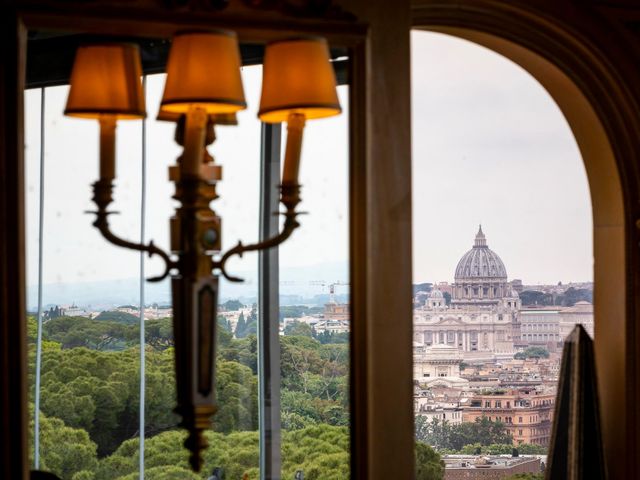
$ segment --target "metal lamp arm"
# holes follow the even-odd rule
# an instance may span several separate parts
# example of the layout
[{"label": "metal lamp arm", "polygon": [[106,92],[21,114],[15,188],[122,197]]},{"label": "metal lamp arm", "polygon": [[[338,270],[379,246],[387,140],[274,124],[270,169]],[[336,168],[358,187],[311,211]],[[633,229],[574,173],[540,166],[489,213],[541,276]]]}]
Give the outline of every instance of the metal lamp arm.
[{"label": "metal lamp arm", "polygon": [[167,253],[158,247],[151,241],[147,245],[126,240],[119,237],[111,231],[108,220],[108,216],[118,212],[111,212],[107,211],[107,207],[112,201],[112,192],[113,188],[111,180],[99,180],[93,184],[94,194],[93,200],[99,210],[93,212],[87,212],[96,214],[96,218],[93,224],[100,232],[105,239],[114,245],[132,250],[144,252],[148,252],[149,256],[157,255],[163,259],[165,267],[164,272],[159,276],[148,278],[149,282],[159,282],[168,276],[171,269],[177,266]]},{"label": "metal lamp arm", "polygon": [[236,246],[224,253],[220,259],[213,262],[213,268],[218,269],[223,276],[228,280],[232,282],[242,282],[243,279],[228,274],[226,270],[226,262],[232,257],[236,255],[240,257],[246,252],[263,250],[274,247],[279,245],[288,239],[296,228],[300,226],[296,217],[302,213],[294,210],[300,201],[299,193],[300,189],[300,185],[288,185],[284,184],[280,186],[281,194],[281,202],[287,210],[281,214],[285,215],[285,219],[282,230],[276,235],[263,241],[247,245],[243,245],[240,240]]}]

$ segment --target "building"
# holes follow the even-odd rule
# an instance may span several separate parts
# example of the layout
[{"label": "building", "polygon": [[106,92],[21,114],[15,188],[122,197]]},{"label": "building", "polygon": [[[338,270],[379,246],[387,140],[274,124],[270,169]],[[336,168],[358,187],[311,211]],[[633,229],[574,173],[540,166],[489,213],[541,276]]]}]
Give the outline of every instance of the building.
[{"label": "building", "polygon": [[322,319],[312,324],[316,333],[328,333],[335,334],[348,333],[350,328],[349,322],[346,320]]},{"label": "building", "polygon": [[528,456],[524,457],[498,456],[445,455],[443,459],[445,463],[445,480],[482,480],[487,479],[496,480],[508,478],[516,474],[537,473],[541,473],[541,463],[539,457]]},{"label": "building", "polygon": [[561,311],[559,326],[560,341],[563,341],[570,333],[577,324],[581,324],[585,329],[589,335],[593,338],[594,334],[594,313],[593,304],[585,301],[580,301],[575,303],[572,307],[567,307]]},{"label": "building", "polygon": [[427,347],[435,345],[447,345],[462,350],[464,360],[473,361],[492,360],[498,358],[511,358],[515,352],[515,344],[519,342],[520,332],[518,317],[520,301],[517,293],[508,282],[506,269],[500,257],[488,247],[485,235],[480,227],[471,250],[465,253],[459,261],[455,271],[455,281],[452,287],[451,305],[447,306],[442,292],[436,288],[431,291],[424,305],[414,310],[414,341]]},{"label": "building", "polygon": [[560,308],[525,308],[521,310],[520,315],[521,338],[523,346],[529,346],[534,345],[539,346],[543,346],[550,350],[555,349],[559,342],[561,342],[560,329]]},{"label": "building", "polygon": [[593,339],[594,332],[593,305],[585,301],[580,301],[570,307],[528,307],[521,309],[519,317],[520,321],[521,337],[522,344],[526,346],[543,346],[551,350],[559,349],[566,338],[576,325],[581,324]]},{"label": "building", "polygon": [[463,353],[456,347],[444,344],[439,344],[427,347],[422,344],[418,344],[414,343],[414,380],[421,385],[428,386],[444,386],[452,388],[468,388],[468,381],[460,377],[460,365],[463,359]]},{"label": "building", "polygon": [[491,393],[479,394],[474,396],[469,405],[464,408],[463,422],[473,422],[477,418],[486,417],[493,421],[499,421],[504,423],[509,432],[513,436],[514,446],[522,443],[544,445],[549,445],[555,401],[555,391],[548,391],[542,392],[535,390],[527,390],[523,389],[506,391],[497,390]]}]

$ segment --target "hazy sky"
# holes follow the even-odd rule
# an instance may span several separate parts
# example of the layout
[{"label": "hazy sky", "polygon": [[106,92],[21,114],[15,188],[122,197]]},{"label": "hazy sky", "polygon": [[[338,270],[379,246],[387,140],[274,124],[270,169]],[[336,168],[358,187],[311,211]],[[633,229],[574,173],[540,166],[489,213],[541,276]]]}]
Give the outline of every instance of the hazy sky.
[{"label": "hazy sky", "polygon": [[474,237],[481,222],[490,248],[499,254],[505,264],[509,278],[520,278],[526,283],[567,281],[587,281],[592,279],[592,223],[590,199],[585,171],[575,140],[561,112],[546,91],[522,68],[494,52],[466,41],[436,33],[414,32],[412,36],[413,205],[414,277],[415,281],[452,281],[457,261],[473,245]]},{"label": "hazy sky", "polygon": [[[90,186],[96,179],[98,171],[98,122],[62,116],[69,87],[47,88],[45,95],[45,175],[44,254],[43,283],[71,283],[135,278],[139,270],[139,254],[109,245],[91,225],[93,218],[83,212],[93,209]],[[310,213],[299,218],[302,226],[280,251],[281,266],[293,268],[321,264],[345,263],[348,255],[348,88],[338,87],[343,111],[342,116],[308,122],[305,131],[300,178],[303,185],[301,209]],[[256,117],[261,83],[261,67],[243,68],[243,79],[248,109],[238,114],[239,126],[218,126],[216,141],[208,150],[223,167],[223,179],[218,185],[219,199],[212,203],[213,208],[223,219],[223,248],[231,248],[241,239],[245,244],[256,241],[258,236],[260,135],[260,123]],[[164,83],[164,75],[154,75],[147,78],[148,119],[147,124],[147,195],[146,238],[168,249],[168,224],[177,202],[171,198],[175,187],[168,180],[167,166],[174,164],[181,148],[173,141],[175,124],[155,121]],[[114,232],[133,240],[140,237],[140,218],[142,121],[120,121],[117,132],[117,176],[113,209],[122,213],[111,218]],[[37,281],[40,89],[26,92],[26,116],[28,283],[33,286]],[[258,255],[251,253],[229,262],[230,271],[256,277]],[[161,261],[153,259],[146,262],[149,274],[159,273]]]},{"label": "hazy sky", "polygon": [[[515,64],[479,46],[439,34],[413,33],[414,277],[416,281],[451,281],[457,261],[470,246],[481,222],[490,246],[503,258],[510,278],[522,278],[525,282],[591,280],[592,260],[590,200],[584,171],[574,139],[560,111],[540,85]],[[63,117],[67,86],[46,89],[44,283],[73,283],[137,277],[139,255],[107,244],[91,225],[92,217],[83,212],[92,209],[90,185],[98,176],[97,122]],[[344,112],[340,117],[309,122],[305,131],[301,177],[303,188],[301,209],[310,213],[301,218],[302,227],[281,249],[281,266],[296,269],[295,279],[336,281],[348,257],[348,88],[338,89]],[[226,249],[240,239],[245,242],[257,239],[260,125],[257,119],[261,74],[259,66],[242,70],[248,109],[240,114],[238,127],[218,127],[218,140],[209,150],[223,167],[223,181],[218,185],[221,198],[212,205],[223,218],[223,239]],[[176,204],[170,197],[174,186],[167,181],[167,168],[181,152],[173,140],[173,124],[154,121],[164,83],[164,75],[148,77],[148,179],[147,238],[168,247],[168,220]],[[113,208],[123,213],[112,218],[114,230],[126,238],[139,238],[140,210],[141,121],[119,122],[116,200]],[[26,116],[28,283],[34,286],[37,275],[40,90],[26,92]],[[235,271],[256,273],[256,254],[251,254],[229,265]],[[159,260],[146,261],[148,273],[159,272]]]}]

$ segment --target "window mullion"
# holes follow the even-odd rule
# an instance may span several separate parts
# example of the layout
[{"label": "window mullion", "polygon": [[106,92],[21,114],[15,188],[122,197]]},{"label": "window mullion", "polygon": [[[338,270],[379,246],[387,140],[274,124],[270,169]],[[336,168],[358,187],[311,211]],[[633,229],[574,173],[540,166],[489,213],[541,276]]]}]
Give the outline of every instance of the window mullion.
[{"label": "window mullion", "polygon": [[[260,251],[259,256],[258,356],[260,451],[260,480],[278,480],[281,475],[281,432],[280,409],[280,355],[279,322],[279,272],[278,247]],[[273,213],[278,210],[279,196],[278,188],[280,172],[281,124],[262,124],[261,137],[261,166],[260,237],[261,241],[277,234],[279,227],[279,217]]]}]

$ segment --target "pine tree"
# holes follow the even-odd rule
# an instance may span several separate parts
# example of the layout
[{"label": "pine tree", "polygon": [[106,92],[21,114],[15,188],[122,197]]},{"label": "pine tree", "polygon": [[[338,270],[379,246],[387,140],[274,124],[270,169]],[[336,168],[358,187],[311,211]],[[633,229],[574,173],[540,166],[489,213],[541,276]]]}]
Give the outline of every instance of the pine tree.
[{"label": "pine tree", "polygon": [[235,334],[236,338],[242,338],[245,336],[246,324],[243,312],[241,312],[237,323],[236,328]]}]

